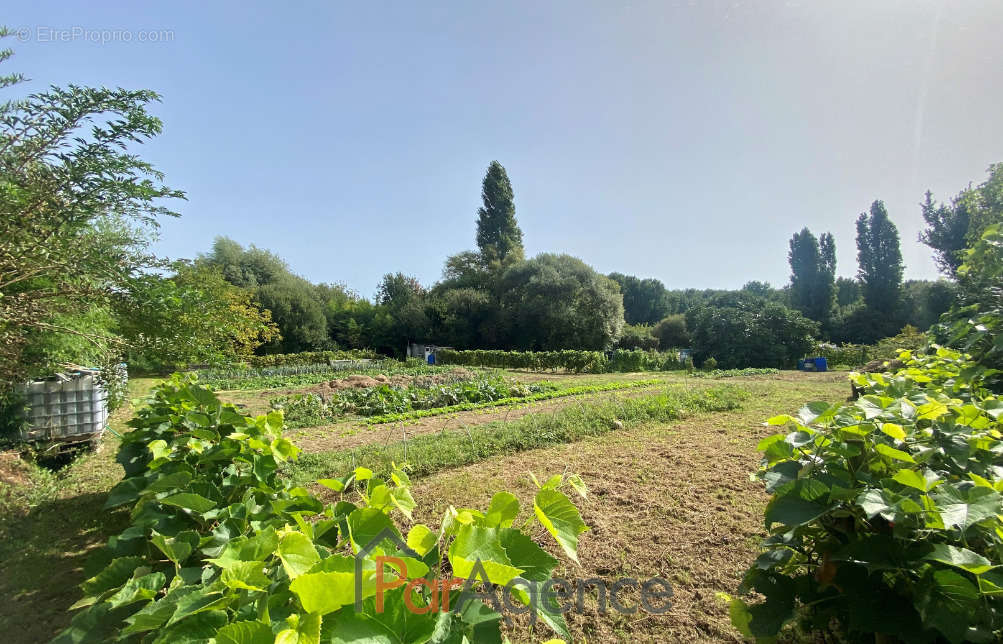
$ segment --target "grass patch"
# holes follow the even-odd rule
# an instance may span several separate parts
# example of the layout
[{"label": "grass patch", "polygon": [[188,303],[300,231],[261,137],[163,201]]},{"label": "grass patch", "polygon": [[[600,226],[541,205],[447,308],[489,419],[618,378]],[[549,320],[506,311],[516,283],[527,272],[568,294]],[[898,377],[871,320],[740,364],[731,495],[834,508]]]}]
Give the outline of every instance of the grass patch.
[{"label": "grass patch", "polygon": [[298,461],[287,466],[285,473],[295,484],[307,484],[319,478],[346,473],[358,466],[366,466],[378,475],[390,473],[392,463],[406,463],[413,475],[424,476],[446,469],[470,464],[501,454],[535,449],[572,442],[647,423],[677,420],[687,413],[735,410],[748,396],[747,392],[735,386],[725,385],[698,392],[684,391],[670,391],[645,397],[567,407],[554,413],[531,414],[511,422],[497,421],[478,426],[472,431],[429,434],[384,445],[367,445],[356,449],[301,455]]}]

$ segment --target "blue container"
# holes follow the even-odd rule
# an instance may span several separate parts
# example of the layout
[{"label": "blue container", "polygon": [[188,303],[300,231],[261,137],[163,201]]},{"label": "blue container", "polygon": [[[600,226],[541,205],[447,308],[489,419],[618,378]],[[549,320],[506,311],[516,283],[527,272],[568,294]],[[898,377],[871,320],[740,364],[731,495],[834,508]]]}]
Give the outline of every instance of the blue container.
[{"label": "blue container", "polygon": [[827,357],[817,357],[813,359],[815,370],[821,372],[827,371]]},{"label": "blue container", "polygon": [[435,365],[435,355],[434,353],[430,353],[427,358],[427,363],[430,365]]}]

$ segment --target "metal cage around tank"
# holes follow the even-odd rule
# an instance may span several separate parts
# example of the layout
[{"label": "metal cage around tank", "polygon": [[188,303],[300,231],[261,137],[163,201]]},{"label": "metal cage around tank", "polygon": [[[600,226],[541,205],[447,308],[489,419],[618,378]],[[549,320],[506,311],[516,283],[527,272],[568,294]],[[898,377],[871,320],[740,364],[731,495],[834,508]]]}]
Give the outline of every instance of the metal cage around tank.
[{"label": "metal cage around tank", "polygon": [[71,442],[91,440],[99,437],[108,423],[108,391],[100,379],[98,370],[83,369],[72,373],[59,374],[52,378],[30,382],[23,386],[22,391],[26,399],[27,413],[27,427],[21,431],[21,438],[26,441]]}]

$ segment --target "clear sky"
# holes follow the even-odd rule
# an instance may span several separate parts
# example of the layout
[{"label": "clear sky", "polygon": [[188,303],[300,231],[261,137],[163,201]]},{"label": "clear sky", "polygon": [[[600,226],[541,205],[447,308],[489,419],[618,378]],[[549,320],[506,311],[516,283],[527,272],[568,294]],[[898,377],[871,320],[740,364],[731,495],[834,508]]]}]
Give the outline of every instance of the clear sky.
[{"label": "clear sky", "polygon": [[1003,158],[1003,6],[1002,2],[867,1],[457,2],[34,2],[5,6],[3,22],[20,33],[6,42],[17,54],[5,67],[29,75],[32,89],[71,83],[156,89],[164,98],[154,111],[165,121],[165,133],[141,152],[168,175],[168,183],[189,193],[180,219],[165,222],[156,250],[169,257],[193,257],[220,234],[273,250],[288,261],[294,271],[314,281],[342,282],[370,297],[382,273],[402,270],[429,284],[440,277],[444,256],[473,247],[481,178],[490,160],[500,160],[512,178],[527,254],[567,251],[601,270],[657,277],[669,287],[736,287],[753,278],[780,286],[788,280],[787,241],[802,226],[835,233],[840,275],[855,274],[854,218],[876,198],[883,199],[901,234],[907,278],[935,278],[930,252],[915,240],[922,224],[918,204],[929,187],[940,200],[984,179],[986,166]]}]

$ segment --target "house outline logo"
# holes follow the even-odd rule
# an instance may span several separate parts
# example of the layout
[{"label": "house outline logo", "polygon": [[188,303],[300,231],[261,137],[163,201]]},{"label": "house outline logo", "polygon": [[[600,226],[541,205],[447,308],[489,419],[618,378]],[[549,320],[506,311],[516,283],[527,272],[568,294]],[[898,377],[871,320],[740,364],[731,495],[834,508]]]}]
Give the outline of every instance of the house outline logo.
[{"label": "house outline logo", "polygon": [[[363,547],[354,555],[355,571],[355,612],[360,614],[363,610],[362,603],[362,562],[375,548],[385,541],[389,541],[397,547],[399,553],[414,559],[421,560],[421,556],[404,542],[398,532],[390,527],[385,527],[379,532]],[[382,575],[383,571],[381,566],[375,574]]]}]

